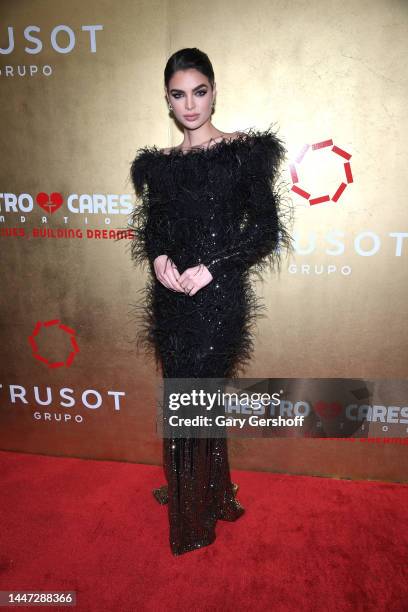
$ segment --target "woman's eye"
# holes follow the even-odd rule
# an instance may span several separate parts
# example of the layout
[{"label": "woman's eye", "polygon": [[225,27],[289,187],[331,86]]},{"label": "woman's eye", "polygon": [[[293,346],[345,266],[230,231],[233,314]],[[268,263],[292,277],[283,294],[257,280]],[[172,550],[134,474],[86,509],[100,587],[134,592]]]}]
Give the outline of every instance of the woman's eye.
[{"label": "woman's eye", "polygon": [[[202,97],[207,94],[207,90],[199,90],[196,94],[201,97]],[[184,94],[180,93],[174,93],[173,96],[176,100],[177,99],[181,98]]]}]

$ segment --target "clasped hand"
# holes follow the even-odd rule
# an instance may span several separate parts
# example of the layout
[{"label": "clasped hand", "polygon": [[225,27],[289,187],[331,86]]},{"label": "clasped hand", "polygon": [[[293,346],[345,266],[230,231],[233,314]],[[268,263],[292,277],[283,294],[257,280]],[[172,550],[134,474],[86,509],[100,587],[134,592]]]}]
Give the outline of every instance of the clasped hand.
[{"label": "clasped hand", "polygon": [[182,292],[187,295],[192,296],[202,288],[207,285],[213,280],[213,276],[204,264],[200,264],[186,269],[180,274],[174,262],[166,255],[161,255],[156,257],[153,263],[156,276],[159,281],[170,290],[177,292]]}]

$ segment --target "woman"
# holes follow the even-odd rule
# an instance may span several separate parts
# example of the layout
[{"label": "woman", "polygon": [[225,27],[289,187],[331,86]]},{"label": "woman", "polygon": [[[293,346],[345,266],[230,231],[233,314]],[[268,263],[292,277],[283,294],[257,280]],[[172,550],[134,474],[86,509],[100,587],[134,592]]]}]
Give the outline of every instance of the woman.
[{"label": "woman", "polygon": [[[276,172],[285,154],[284,146],[270,129],[263,132],[252,130],[230,133],[219,131],[210,121],[216,97],[213,69],[208,56],[196,48],[186,48],[174,53],[168,60],[164,74],[166,98],[171,112],[184,131],[184,140],[178,147],[159,149],[155,146],[139,149],[131,167],[131,178],[141,204],[132,213],[132,258],[137,265],[148,262],[151,273],[140,304],[142,329],[138,339],[146,349],[154,351],[156,366],[161,365],[164,380],[174,378],[232,378],[243,370],[253,351],[252,325],[261,306],[249,280],[249,271],[261,271],[280,262],[280,246],[291,247],[291,238],[285,226],[282,204],[274,185]],[[169,437],[163,439],[163,461],[167,484],[153,491],[157,501],[168,504],[171,551],[177,555],[211,544],[215,539],[215,526],[218,519],[234,521],[245,512],[235,496],[237,486],[231,482],[226,438]]]}]

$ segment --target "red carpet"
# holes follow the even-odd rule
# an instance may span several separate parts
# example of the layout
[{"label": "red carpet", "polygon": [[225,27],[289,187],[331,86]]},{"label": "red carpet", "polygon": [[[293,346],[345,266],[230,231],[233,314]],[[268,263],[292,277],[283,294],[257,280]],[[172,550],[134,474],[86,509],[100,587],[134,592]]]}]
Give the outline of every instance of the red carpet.
[{"label": "red carpet", "polygon": [[177,557],[172,556],[168,542],[167,507],[158,505],[150,489],[164,483],[162,469],[158,467],[126,463],[51,457],[0,451],[1,513],[0,590],[77,590],[77,608],[57,608],[61,610],[113,612],[193,610],[198,611],[238,610],[307,611],[371,611],[406,612],[408,608],[408,531],[407,527],[408,485],[328,479],[316,477],[233,471],[233,480],[241,486],[237,496],[248,512],[235,523],[217,522],[217,540],[208,547]]}]

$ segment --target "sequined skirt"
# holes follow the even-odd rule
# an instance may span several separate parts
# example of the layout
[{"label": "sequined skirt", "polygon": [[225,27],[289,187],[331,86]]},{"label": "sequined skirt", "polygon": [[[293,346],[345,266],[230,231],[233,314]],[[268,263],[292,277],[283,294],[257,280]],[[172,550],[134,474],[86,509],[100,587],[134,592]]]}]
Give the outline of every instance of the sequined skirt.
[{"label": "sequined skirt", "polygon": [[[243,276],[233,278],[224,276],[191,296],[170,291],[157,282],[153,283],[147,310],[149,341],[154,345],[157,358],[160,362],[164,378],[228,378],[236,376],[249,360],[253,349],[253,326],[256,315],[263,308],[258,301],[247,277]],[[163,465],[168,487],[168,509],[170,546],[173,554],[178,555],[211,544],[216,538],[215,528],[217,520],[234,521],[244,513],[244,509],[236,498],[230,474],[227,438],[163,438]]]}]

